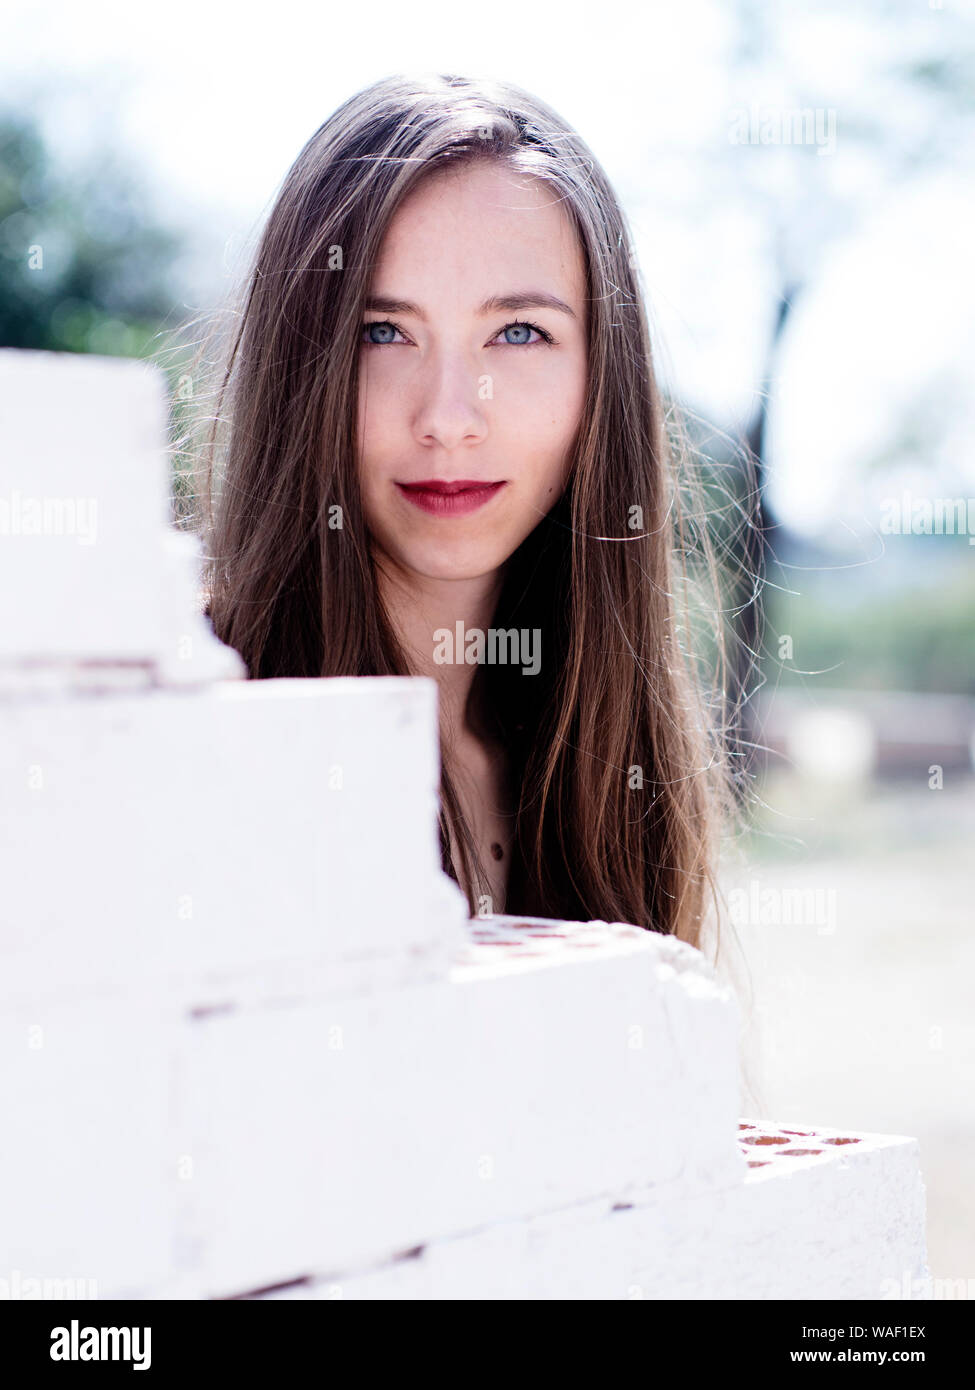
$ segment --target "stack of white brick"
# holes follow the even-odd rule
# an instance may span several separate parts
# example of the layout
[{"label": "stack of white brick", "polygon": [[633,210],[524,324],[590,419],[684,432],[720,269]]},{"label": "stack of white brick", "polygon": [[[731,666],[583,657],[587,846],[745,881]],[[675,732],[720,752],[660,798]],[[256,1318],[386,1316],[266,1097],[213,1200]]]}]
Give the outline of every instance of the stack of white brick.
[{"label": "stack of white brick", "polygon": [[102,1297],[655,1298],[880,1296],[924,1278],[923,1191],[913,1139],[785,1133],[737,1126],[737,1009],[700,954],[684,944],[623,925],[468,918],[463,897],[438,867],[436,687],[425,680],[244,681],[242,664],[196,613],[195,544],[168,527],[165,378],[142,363],[0,351],[0,875],[0,1113],[0,1295],[45,1296],[70,1287]]}]

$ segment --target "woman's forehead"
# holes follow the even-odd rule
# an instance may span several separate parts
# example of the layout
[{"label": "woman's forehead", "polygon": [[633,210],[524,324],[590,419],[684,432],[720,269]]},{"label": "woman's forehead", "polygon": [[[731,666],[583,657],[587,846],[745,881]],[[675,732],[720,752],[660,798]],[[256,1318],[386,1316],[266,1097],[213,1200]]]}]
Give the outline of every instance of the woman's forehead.
[{"label": "woman's forehead", "polygon": [[472,311],[491,295],[512,293],[534,286],[567,300],[578,313],[584,290],[582,256],[574,224],[552,188],[540,180],[493,162],[479,161],[469,167],[434,174],[408,196],[394,214],[380,252],[375,284],[378,294],[407,297],[405,283],[428,285],[435,296],[452,282],[461,280],[468,285]]}]

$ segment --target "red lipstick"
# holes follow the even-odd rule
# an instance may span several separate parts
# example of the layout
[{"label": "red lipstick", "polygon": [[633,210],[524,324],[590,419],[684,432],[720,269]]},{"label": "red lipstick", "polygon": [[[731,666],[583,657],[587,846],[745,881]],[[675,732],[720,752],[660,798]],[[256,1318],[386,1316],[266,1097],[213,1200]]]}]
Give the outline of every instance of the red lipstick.
[{"label": "red lipstick", "polygon": [[414,483],[397,483],[400,492],[408,501],[430,514],[444,516],[455,516],[468,514],[480,508],[493,498],[505,485],[505,481],[489,482],[478,480],[456,480],[452,481],[429,479]]}]

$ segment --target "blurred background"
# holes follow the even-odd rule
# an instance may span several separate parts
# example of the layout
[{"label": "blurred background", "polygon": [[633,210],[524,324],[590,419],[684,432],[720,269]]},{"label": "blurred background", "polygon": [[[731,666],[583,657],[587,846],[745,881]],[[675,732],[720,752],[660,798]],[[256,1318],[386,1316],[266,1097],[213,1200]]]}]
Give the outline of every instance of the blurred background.
[{"label": "blurred background", "polygon": [[[99,0],[38,6],[7,0],[0,66],[0,346],[160,358],[176,384],[200,331],[193,325],[231,289],[286,171],[306,140],[344,98],[398,70],[452,72],[511,80],[542,97],[580,130],[619,191],[634,231],[666,391],[692,419],[694,440],[718,484],[732,495],[760,486],[763,553],[751,556],[760,600],[737,613],[739,644],[759,654],[739,732],[748,755],[747,823],[728,848],[725,874],[732,927],[722,954],[742,993],[747,1076],[743,1115],[919,1137],[928,1196],[931,1274],[975,1291],[975,947],[971,931],[975,854],[975,272],[972,261],[975,154],[975,13],[969,0],[687,1],[630,6],[426,4],[422,14],[379,0],[368,11],[316,10],[285,0],[258,15],[225,5],[173,0],[160,12]],[[174,522],[187,523],[185,479],[174,476]]]}]

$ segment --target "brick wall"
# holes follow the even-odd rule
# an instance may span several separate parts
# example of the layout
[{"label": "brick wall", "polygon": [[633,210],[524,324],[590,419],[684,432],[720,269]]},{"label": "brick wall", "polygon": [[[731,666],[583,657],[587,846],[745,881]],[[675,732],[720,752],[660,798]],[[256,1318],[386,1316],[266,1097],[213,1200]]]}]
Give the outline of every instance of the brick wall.
[{"label": "brick wall", "polygon": [[217,642],[199,611],[196,541],[169,528],[165,379],[131,360],[0,351],[0,1070],[6,1137],[0,1162],[0,1297],[336,1298],[916,1298],[925,1278],[924,1192],[913,1138],[795,1130],[738,1118],[738,1006],[698,951],[623,924],[467,917],[466,901],[438,866],[436,688],[430,680],[244,681],[240,658]]}]

